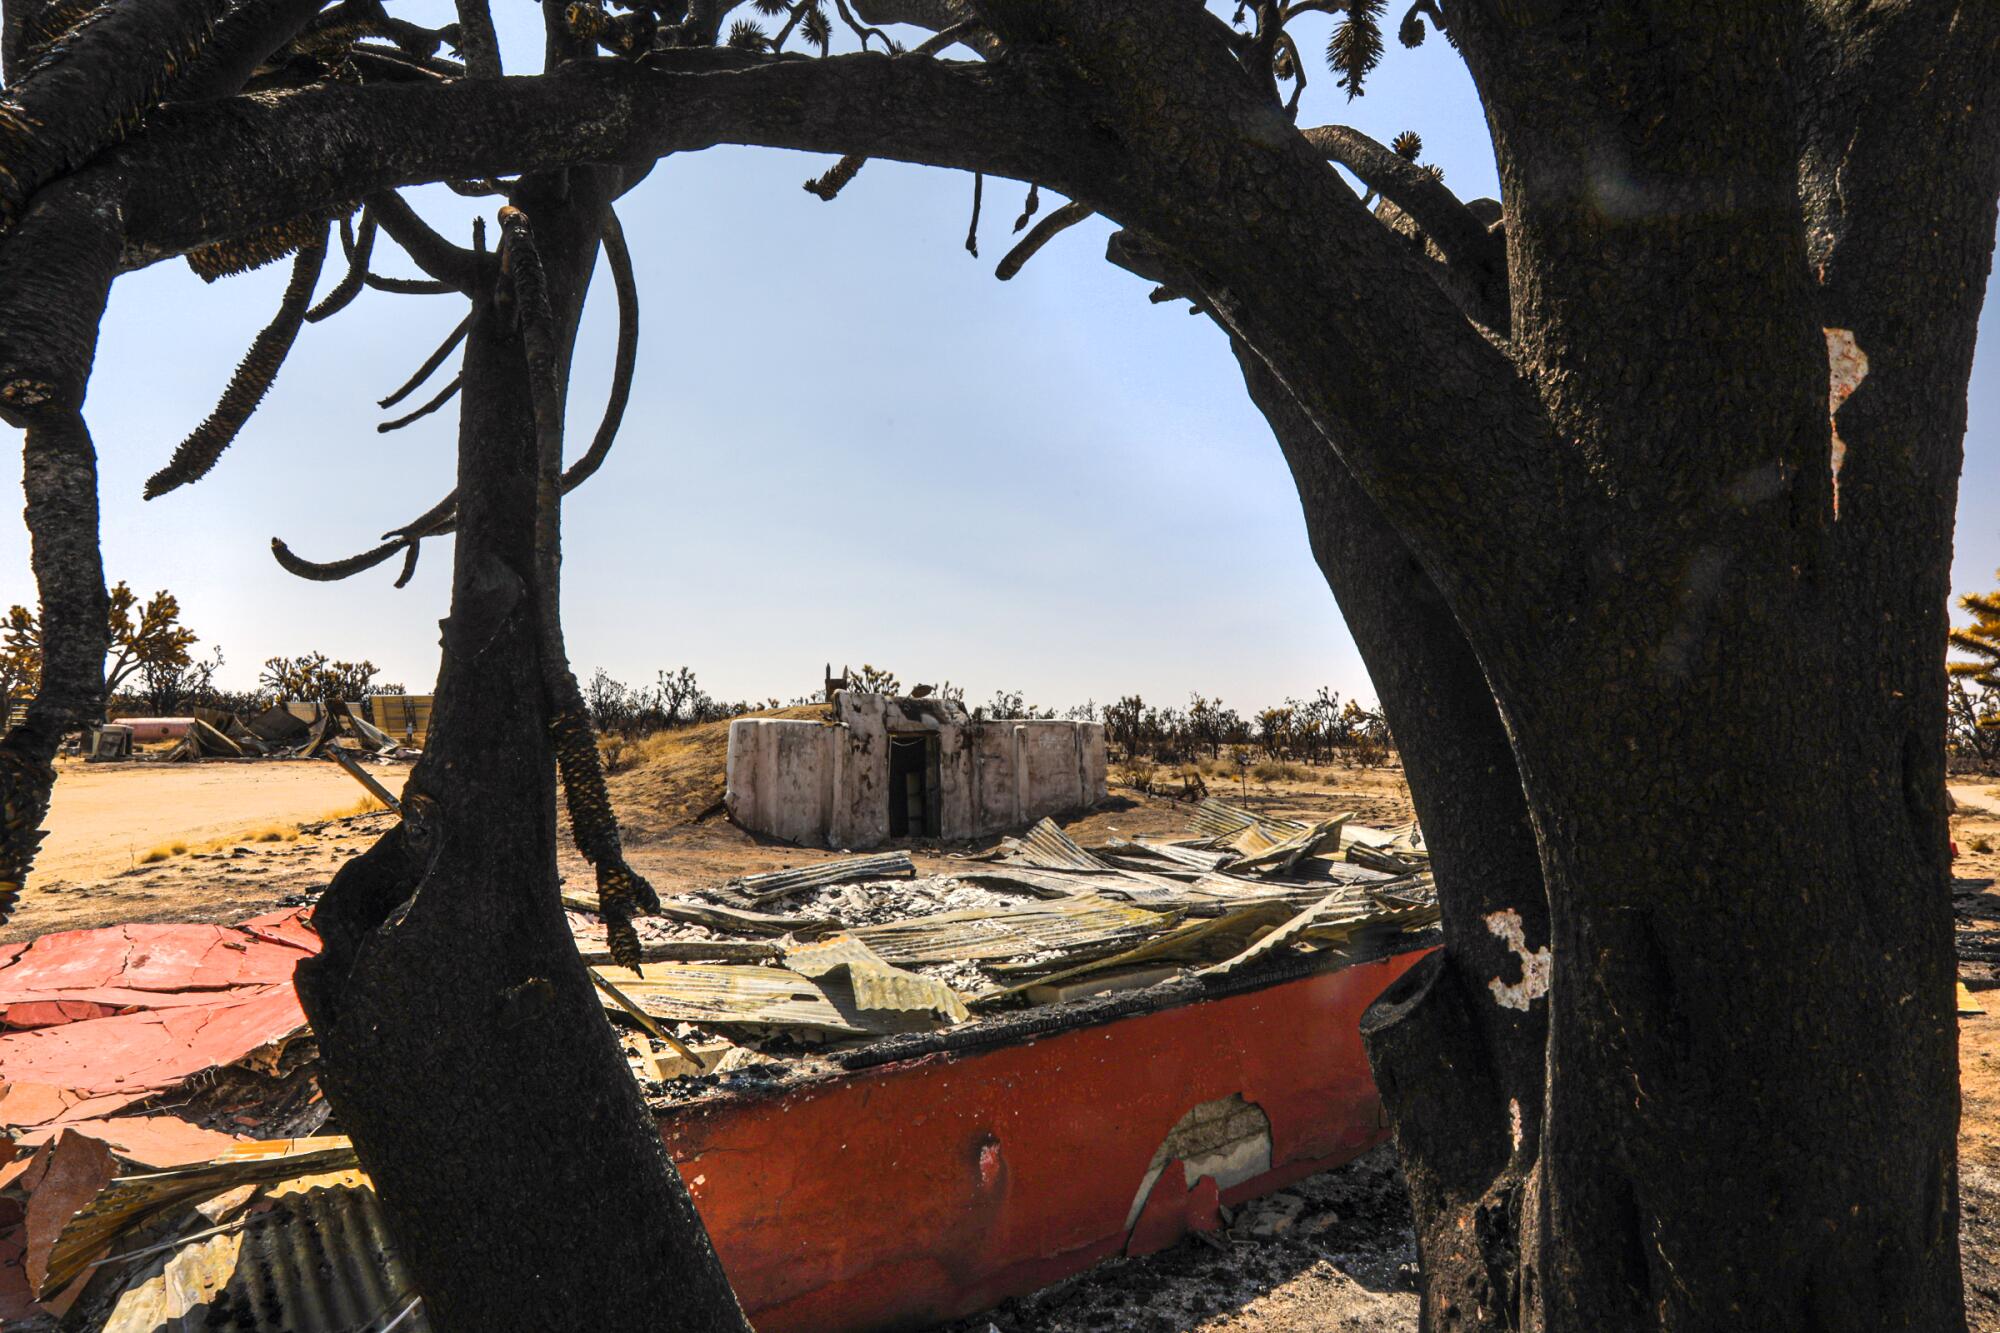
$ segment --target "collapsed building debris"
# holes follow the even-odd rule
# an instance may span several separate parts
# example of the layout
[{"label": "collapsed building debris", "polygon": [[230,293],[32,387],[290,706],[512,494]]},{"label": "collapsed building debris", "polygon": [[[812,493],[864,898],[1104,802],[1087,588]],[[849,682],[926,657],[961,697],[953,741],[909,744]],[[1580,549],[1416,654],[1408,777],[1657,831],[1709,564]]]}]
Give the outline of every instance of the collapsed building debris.
[{"label": "collapsed building debris", "polygon": [[[169,717],[121,717],[84,731],[79,750],[90,761],[141,760],[180,762],[207,759],[342,757],[340,750],[381,758],[414,758],[424,731],[407,719],[420,715],[428,727],[428,696],[385,696],[398,706],[384,707],[373,697],[357,702],[346,702],[330,707],[318,703],[282,702],[248,717],[206,709],[197,715]],[[403,740],[371,721],[371,716],[403,721]]]},{"label": "collapsed building debris", "polygon": [[[1353,860],[1357,848],[1423,862],[1417,831],[1273,821],[1212,801],[1196,811],[1194,838],[1079,844],[1047,819],[984,855],[948,857],[943,873],[919,874],[907,854],[841,858],[743,878],[674,899],[641,925],[647,961],[635,971],[609,965],[592,896],[564,895],[573,928],[628,1057],[741,1298],[760,1330],[855,1330],[963,1315],[1118,1253],[1143,1253],[1218,1224],[1222,1210],[1349,1159],[1384,1135],[1356,1026],[1361,1009],[1427,946],[1438,911],[1425,873],[1395,876]],[[0,1320],[53,1317],[110,1329],[167,1329],[201,1308],[304,1331],[428,1327],[367,1184],[311,1082],[312,1042],[290,988],[290,967],[319,944],[297,909],[229,927],[166,926],[71,932],[0,950]],[[785,915],[736,905],[779,899]]]}]

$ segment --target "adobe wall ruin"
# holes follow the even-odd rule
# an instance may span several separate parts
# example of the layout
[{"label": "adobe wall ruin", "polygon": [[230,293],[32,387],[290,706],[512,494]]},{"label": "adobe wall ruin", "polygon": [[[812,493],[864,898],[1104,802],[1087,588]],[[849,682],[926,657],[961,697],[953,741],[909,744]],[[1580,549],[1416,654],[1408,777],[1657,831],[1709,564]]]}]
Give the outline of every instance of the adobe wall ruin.
[{"label": "adobe wall ruin", "polygon": [[733,721],[729,731],[726,802],[733,819],[748,829],[801,844],[842,849],[866,849],[892,839],[891,746],[922,743],[926,770],[922,783],[927,809],[922,829],[909,835],[962,840],[1020,827],[1048,815],[1090,807],[1107,796],[1105,730],[1097,723],[1019,719],[975,720],[956,702],[935,698],[916,699],[838,690],[829,721],[751,718]]}]

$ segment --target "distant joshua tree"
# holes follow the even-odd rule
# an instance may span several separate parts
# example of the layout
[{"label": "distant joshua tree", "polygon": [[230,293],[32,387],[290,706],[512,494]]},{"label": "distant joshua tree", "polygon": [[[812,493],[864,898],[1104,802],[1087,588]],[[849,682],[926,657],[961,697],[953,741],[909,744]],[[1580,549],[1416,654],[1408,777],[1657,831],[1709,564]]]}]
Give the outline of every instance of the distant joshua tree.
[{"label": "distant joshua tree", "polygon": [[[118,582],[107,594],[107,635],[109,650],[103,665],[105,697],[118,692],[136,673],[190,667],[189,649],[199,637],[181,624],[177,597],[162,589],[143,604],[124,581]],[[8,696],[39,692],[43,669],[43,627],[37,614],[17,604],[7,614],[4,639],[0,639],[0,677],[8,683]]]}]

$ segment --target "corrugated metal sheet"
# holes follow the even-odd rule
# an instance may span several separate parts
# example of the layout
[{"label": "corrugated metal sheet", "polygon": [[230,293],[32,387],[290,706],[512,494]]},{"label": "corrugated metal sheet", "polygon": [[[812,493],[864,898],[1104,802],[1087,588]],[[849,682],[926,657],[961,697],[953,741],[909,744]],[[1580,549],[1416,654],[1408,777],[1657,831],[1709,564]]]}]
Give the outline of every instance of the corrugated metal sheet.
[{"label": "corrugated metal sheet", "polygon": [[1250,828],[1258,828],[1275,843],[1305,831],[1311,826],[1303,822],[1260,815],[1210,797],[1200,802],[1190,820],[1190,830],[1199,838],[1212,842],[1225,840]]},{"label": "corrugated metal sheet", "polygon": [[[639,978],[630,977],[624,968],[609,982],[654,1018],[722,1026],[748,1024],[796,1028],[838,1035],[868,1035],[873,1029],[843,1015],[814,981],[787,969],[763,966],[642,964]],[[605,996],[607,1006],[615,1004],[613,997]]]},{"label": "corrugated metal sheet", "polygon": [[1122,862],[1127,858],[1143,862],[1162,861],[1196,871],[1214,870],[1230,856],[1226,853],[1169,843],[1141,840],[1133,842],[1114,841],[1104,853]]},{"label": "corrugated metal sheet", "polygon": [[1161,913],[1099,898],[1076,897],[1006,909],[950,912],[904,921],[857,927],[852,932],[888,961],[908,965],[1017,958],[1030,954],[1136,942],[1175,926],[1182,916],[1179,912]]},{"label": "corrugated metal sheet", "polygon": [[434,697],[430,695],[370,695],[364,702],[373,725],[400,741],[412,740],[420,747],[426,739],[431,718]]},{"label": "corrugated metal sheet", "polygon": [[[1337,848],[1340,842],[1343,828],[1354,812],[1349,812],[1312,826],[1304,831],[1253,852],[1246,851],[1240,860],[1231,863],[1231,869],[1277,874],[1287,873],[1303,858],[1330,846]],[[1253,830],[1246,830],[1239,837],[1253,837]]]},{"label": "corrugated metal sheet", "polygon": [[1428,856],[1420,828],[1414,820],[1385,830],[1350,824],[1344,830],[1342,844],[1352,858],[1356,849],[1389,853],[1401,860],[1427,860]]},{"label": "corrugated metal sheet", "polygon": [[[857,1000],[853,983],[844,975],[815,979],[789,969],[766,966],[643,964],[636,980],[622,967],[613,975],[598,972],[607,984],[656,1019],[727,1028],[741,1026],[788,1028],[837,1036],[869,1036],[934,1028],[948,1020],[926,1009],[868,1008]],[[615,996],[600,994],[606,1007],[618,1006]]]},{"label": "corrugated metal sheet", "polygon": [[330,1137],[248,1143],[209,1162],[162,1171],[132,1174],[115,1179],[65,1224],[50,1254],[43,1293],[57,1292],[89,1265],[93,1259],[114,1238],[178,1208],[248,1184],[269,1184],[309,1174],[351,1169],[357,1163],[351,1144],[346,1138]]},{"label": "corrugated metal sheet", "polygon": [[1162,912],[1185,907],[1190,900],[1185,883],[1164,876],[1109,867],[1095,872],[1047,869],[1027,864],[1003,863],[989,867],[981,866],[957,872],[954,877],[967,882],[1021,888],[1048,900],[1081,896],[1109,897]]},{"label": "corrugated metal sheet", "polygon": [[1019,838],[1005,840],[1002,846],[1011,859],[1042,868],[1101,872],[1113,869],[1108,864],[1084,849],[1072,839],[1049,818],[1044,817]]},{"label": "corrugated metal sheet", "polygon": [[1284,923],[1294,912],[1288,904],[1275,900],[1240,905],[1218,916],[1188,921],[1123,950],[1081,949],[1052,963],[1058,969],[1001,990],[984,992],[973,1000],[974,1007],[992,1007],[1024,993],[1030,986],[1052,985],[1148,962],[1204,962],[1229,956],[1242,949],[1254,931]]},{"label": "corrugated metal sheet", "polygon": [[792,970],[818,981],[843,974],[852,990],[856,1007],[865,1010],[933,1014],[951,1023],[963,1022],[970,1016],[963,999],[946,982],[893,967],[862,942],[847,934],[789,950],[785,961]]},{"label": "corrugated metal sheet", "polygon": [[[789,916],[697,902],[683,898],[664,898],[656,914],[669,919],[698,924],[725,934],[741,934],[765,936],[792,934],[811,936],[837,929],[843,924],[834,918]],[[566,909],[595,915],[598,910],[596,895],[565,889],[560,899]]]},{"label": "corrugated metal sheet", "polygon": [[908,852],[901,850],[888,853],[839,859],[810,865],[743,876],[731,881],[728,887],[752,902],[767,901],[799,892],[851,882],[914,875],[915,866]]},{"label": "corrugated metal sheet", "polygon": [[186,1242],[138,1262],[102,1326],[104,1333],[192,1333],[213,1328],[224,1311],[227,1327],[312,1333],[428,1333],[431,1327],[409,1276],[396,1253],[371,1186],[358,1170],[291,1181],[269,1190],[269,1209],[248,1214],[217,1234]]},{"label": "corrugated metal sheet", "polygon": [[[1319,881],[1290,884],[1247,879],[1221,873],[1211,873],[1201,877],[1190,886],[1190,893],[1212,905],[1196,914],[1209,915],[1238,906],[1264,902],[1280,902],[1297,909],[1323,900],[1330,892],[1328,883]],[[1337,891],[1352,893],[1358,898],[1362,892],[1362,886],[1342,884]]]},{"label": "corrugated metal sheet", "polygon": [[[1149,962],[1213,963],[1224,972],[1296,942],[1355,947],[1436,923],[1440,912],[1426,880],[1399,881],[1394,892],[1374,892],[1360,885],[1340,885],[1329,892],[1324,884],[1278,888],[1237,880],[1247,888],[1205,917],[1193,914],[1185,923],[1124,949],[1106,948],[1088,942],[1042,964],[998,965],[988,970],[1010,976],[1036,972],[1035,979],[975,996],[974,1007],[992,1006],[1037,985],[1051,985]],[[1202,883],[1224,880],[1223,876],[1207,876]]]},{"label": "corrugated metal sheet", "polygon": [[1200,975],[1226,973],[1296,943],[1307,942],[1348,946],[1435,924],[1440,916],[1436,901],[1386,905],[1344,886],[1303,910],[1232,957],[1199,970]]}]

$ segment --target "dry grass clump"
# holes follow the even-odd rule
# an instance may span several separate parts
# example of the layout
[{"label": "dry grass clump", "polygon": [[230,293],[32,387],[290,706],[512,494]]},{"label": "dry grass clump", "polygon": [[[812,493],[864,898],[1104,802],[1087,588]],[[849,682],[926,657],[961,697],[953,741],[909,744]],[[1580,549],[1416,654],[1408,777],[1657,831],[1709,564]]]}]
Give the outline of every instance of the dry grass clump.
[{"label": "dry grass clump", "polygon": [[1251,776],[1258,782],[1267,784],[1278,781],[1309,782],[1313,776],[1311,770],[1300,765],[1288,762],[1266,761],[1256,764],[1251,770]]},{"label": "dry grass clump", "polygon": [[[370,794],[351,805],[346,806],[322,816],[320,820],[327,821],[355,817],[376,812],[387,808],[381,801]],[[291,830],[293,839],[297,837],[297,828]]]},{"label": "dry grass clump", "polygon": [[603,770],[608,775],[623,772],[633,766],[637,757],[636,747],[624,737],[614,734],[600,734],[595,738]]},{"label": "dry grass clump", "polygon": [[[243,830],[224,836],[192,844],[184,840],[176,840],[153,847],[137,860],[140,864],[155,865],[176,856],[210,853],[247,844],[291,843],[299,840],[302,831],[298,824],[272,823]],[[323,822],[369,814],[387,808],[373,796],[366,796],[353,804],[321,816]]]}]

